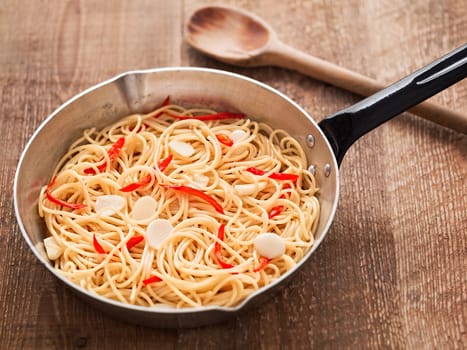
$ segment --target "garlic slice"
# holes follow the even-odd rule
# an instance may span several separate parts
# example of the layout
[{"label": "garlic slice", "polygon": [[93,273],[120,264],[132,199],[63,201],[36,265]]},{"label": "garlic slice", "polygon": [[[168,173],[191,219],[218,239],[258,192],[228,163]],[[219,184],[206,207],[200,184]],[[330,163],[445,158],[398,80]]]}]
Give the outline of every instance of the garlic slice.
[{"label": "garlic slice", "polygon": [[44,241],[40,241],[35,244],[35,248],[40,255],[46,259],[48,259],[48,256],[45,250],[45,246],[43,242]]},{"label": "garlic slice", "polygon": [[185,142],[176,140],[171,140],[173,141],[169,142],[169,147],[176,153],[184,157],[189,157],[194,154],[195,151],[193,147],[189,144]]},{"label": "garlic slice", "polygon": [[238,142],[244,138],[247,133],[242,129],[236,129],[230,133],[230,137],[234,144]]},{"label": "garlic slice", "polygon": [[122,196],[116,195],[103,195],[96,198],[95,209],[97,214],[106,216],[110,216],[123,208],[125,204],[125,200]]},{"label": "garlic slice", "polygon": [[131,215],[132,218],[138,220],[142,220],[147,219],[154,215],[155,212],[157,208],[158,203],[157,202],[153,197],[149,196],[144,196],[140,198],[139,198],[134,205]]},{"label": "garlic slice", "polygon": [[59,258],[63,253],[64,251],[62,247],[58,245],[58,244],[53,236],[49,236],[43,240],[47,256],[50,260],[55,260]]},{"label": "garlic slice", "polygon": [[285,243],[283,239],[276,234],[272,233],[261,233],[253,241],[255,249],[260,255],[270,259],[276,258],[282,256],[285,252]]},{"label": "garlic slice", "polygon": [[196,173],[195,173],[192,178],[194,184],[198,185],[200,187],[205,187],[207,186],[210,178],[202,174]]},{"label": "garlic slice", "polygon": [[238,195],[250,195],[258,191],[262,190],[266,187],[267,183],[263,181],[261,181],[257,183],[241,184],[237,184],[233,186]]},{"label": "garlic slice", "polygon": [[146,233],[147,241],[150,246],[155,249],[159,249],[162,245],[164,241],[170,234],[174,229],[172,225],[168,220],[164,219],[156,219],[149,224],[147,228]]}]

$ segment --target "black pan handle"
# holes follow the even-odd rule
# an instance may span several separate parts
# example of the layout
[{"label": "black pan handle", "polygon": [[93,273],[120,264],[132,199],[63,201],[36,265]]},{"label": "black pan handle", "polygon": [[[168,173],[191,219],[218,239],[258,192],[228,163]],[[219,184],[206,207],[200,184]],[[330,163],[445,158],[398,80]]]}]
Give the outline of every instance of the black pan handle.
[{"label": "black pan handle", "polygon": [[373,129],[404,111],[432,96],[453,84],[467,77],[467,43],[452,52],[369,97],[341,111],[336,113],[321,121],[319,125],[329,141],[332,147],[339,166],[346,151],[357,139]]}]

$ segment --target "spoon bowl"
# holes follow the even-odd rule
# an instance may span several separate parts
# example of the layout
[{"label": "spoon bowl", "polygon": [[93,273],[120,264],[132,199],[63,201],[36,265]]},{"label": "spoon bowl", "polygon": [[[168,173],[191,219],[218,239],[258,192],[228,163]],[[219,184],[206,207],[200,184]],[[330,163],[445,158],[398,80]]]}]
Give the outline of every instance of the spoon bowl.
[{"label": "spoon bowl", "polygon": [[223,6],[217,7],[204,7],[194,13],[188,22],[186,38],[190,45],[202,52],[219,60],[230,64],[247,66],[258,65],[258,62],[252,62],[252,58],[254,58],[266,51],[269,44],[277,40],[275,33],[269,25],[259,17],[244,11]]},{"label": "spoon bowl", "polygon": [[[187,23],[186,40],[192,47],[218,60],[228,64],[247,67],[268,66],[276,66],[295,70],[316,79],[352,92],[362,96],[369,96],[383,89],[385,85],[375,80],[332,63],[305,53],[283,43],[269,24],[259,17],[247,11],[228,6],[207,6],[199,9],[193,13]],[[424,102],[409,110],[414,114],[443,126],[467,135],[467,116],[458,112],[430,102]]]}]

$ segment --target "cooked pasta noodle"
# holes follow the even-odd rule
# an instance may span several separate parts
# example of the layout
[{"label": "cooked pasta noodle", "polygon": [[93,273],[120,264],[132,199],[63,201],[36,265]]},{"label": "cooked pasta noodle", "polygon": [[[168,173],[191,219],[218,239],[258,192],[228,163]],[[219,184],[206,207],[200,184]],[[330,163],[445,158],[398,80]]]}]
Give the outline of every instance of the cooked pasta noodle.
[{"label": "cooked pasta noodle", "polygon": [[[209,305],[235,306],[251,293],[275,280],[295,265],[312,246],[320,211],[315,178],[307,169],[306,156],[298,142],[286,133],[250,119],[227,114],[224,118],[183,118],[193,116],[218,115],[214,110],[188,109],[172,104],[167,104],[151,113],[131,115],[100,131],[93,129],[84,131],[82,137],[72,144],[55,169],[53,181],[42,189],[39,201],[39,213],[45,220],[51,239],[44,242],[55,268],[68,279],[87,290],[124,303],[148,306],[166,305],[179,308]],[[285,250],[274,257],[265,257],[259,253],[259,236]]]}]

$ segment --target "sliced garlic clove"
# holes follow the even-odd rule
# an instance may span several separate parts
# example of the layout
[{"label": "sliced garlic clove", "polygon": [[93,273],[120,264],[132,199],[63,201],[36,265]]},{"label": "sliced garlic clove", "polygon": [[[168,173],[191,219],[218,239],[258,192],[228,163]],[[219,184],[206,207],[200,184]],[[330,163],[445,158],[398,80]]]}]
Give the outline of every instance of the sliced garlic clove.
[{"label": "sliced garlic clove", "polygon": [[257,183],[241,184],[237,184],[233,186],[238,195],[250,195],[262,190],[266,187],[267,183],[263,181],[261,181]]},{"label": "sliced garlic clove", "polygon": [[194,184],[199,186],[200,187],[205,187],[207,186],[209,181],[209,177],[205,176],[206,175],[195,173],[192,178]]},{"label": "sliced garlic clove", "polygon": [[35,248],[40,255],[46,259],[48,259],[48,256],[45,250],[45,246],[43,242],[41,241],[39,241],[36,245],[35,243]]},{"label": "sliced garlic clove", "polygon": [[123,208],[125,204],[125,200],[122,196],[116,195],[103,195],[96,198],[95,209],[97,214],[106,216],[110,216]]},{"label": "sliced garlic clove", "polygon": [[173,141],[169,142],[169,147],[176,153],[184,157],[189,157],[194,154],[195,151],[193,147],[189,144],[185,142],[176,140],[171,140]]},{"label": "sliced garlic clove", "polygon": [[51,236],[44,239],[44,244],[47,255],[47,257],[51,260],[55,260],[59,258],[63,253],[64,251],[62,247],[58,245],[58,244],[53,236]]},{"label": "sliced garlic clove", "polygon": [[247,134],[243,129],[236,129],[230,133],[230,137],[234,144],[242,140]]},{"label": "sliced garlic clove", "polygon": [[282,256],[285,252],[285,241],[280,237],[276,234],[272,233],[261,233],[253,241],[255,249],[260,255],[270,259],[276,258]]},{"label": "sliced garlic clove", "polygon": [[155,249],[159,249],[164,241],[170,234],[174,229],[172,225],[168,220],[162,219],[156,219],[149,224],[147,228],[146,233],[147,241],[150,246]]},{"label": "sliced garlic clove", "polygon": [[134,205],[131,213],[131,217],[136,220],[141,220],[148,219],[154,215],[157,208],[158,203],[157,202],[153,197],[149,196],[144,196],[140,198],[139,198]]}]

